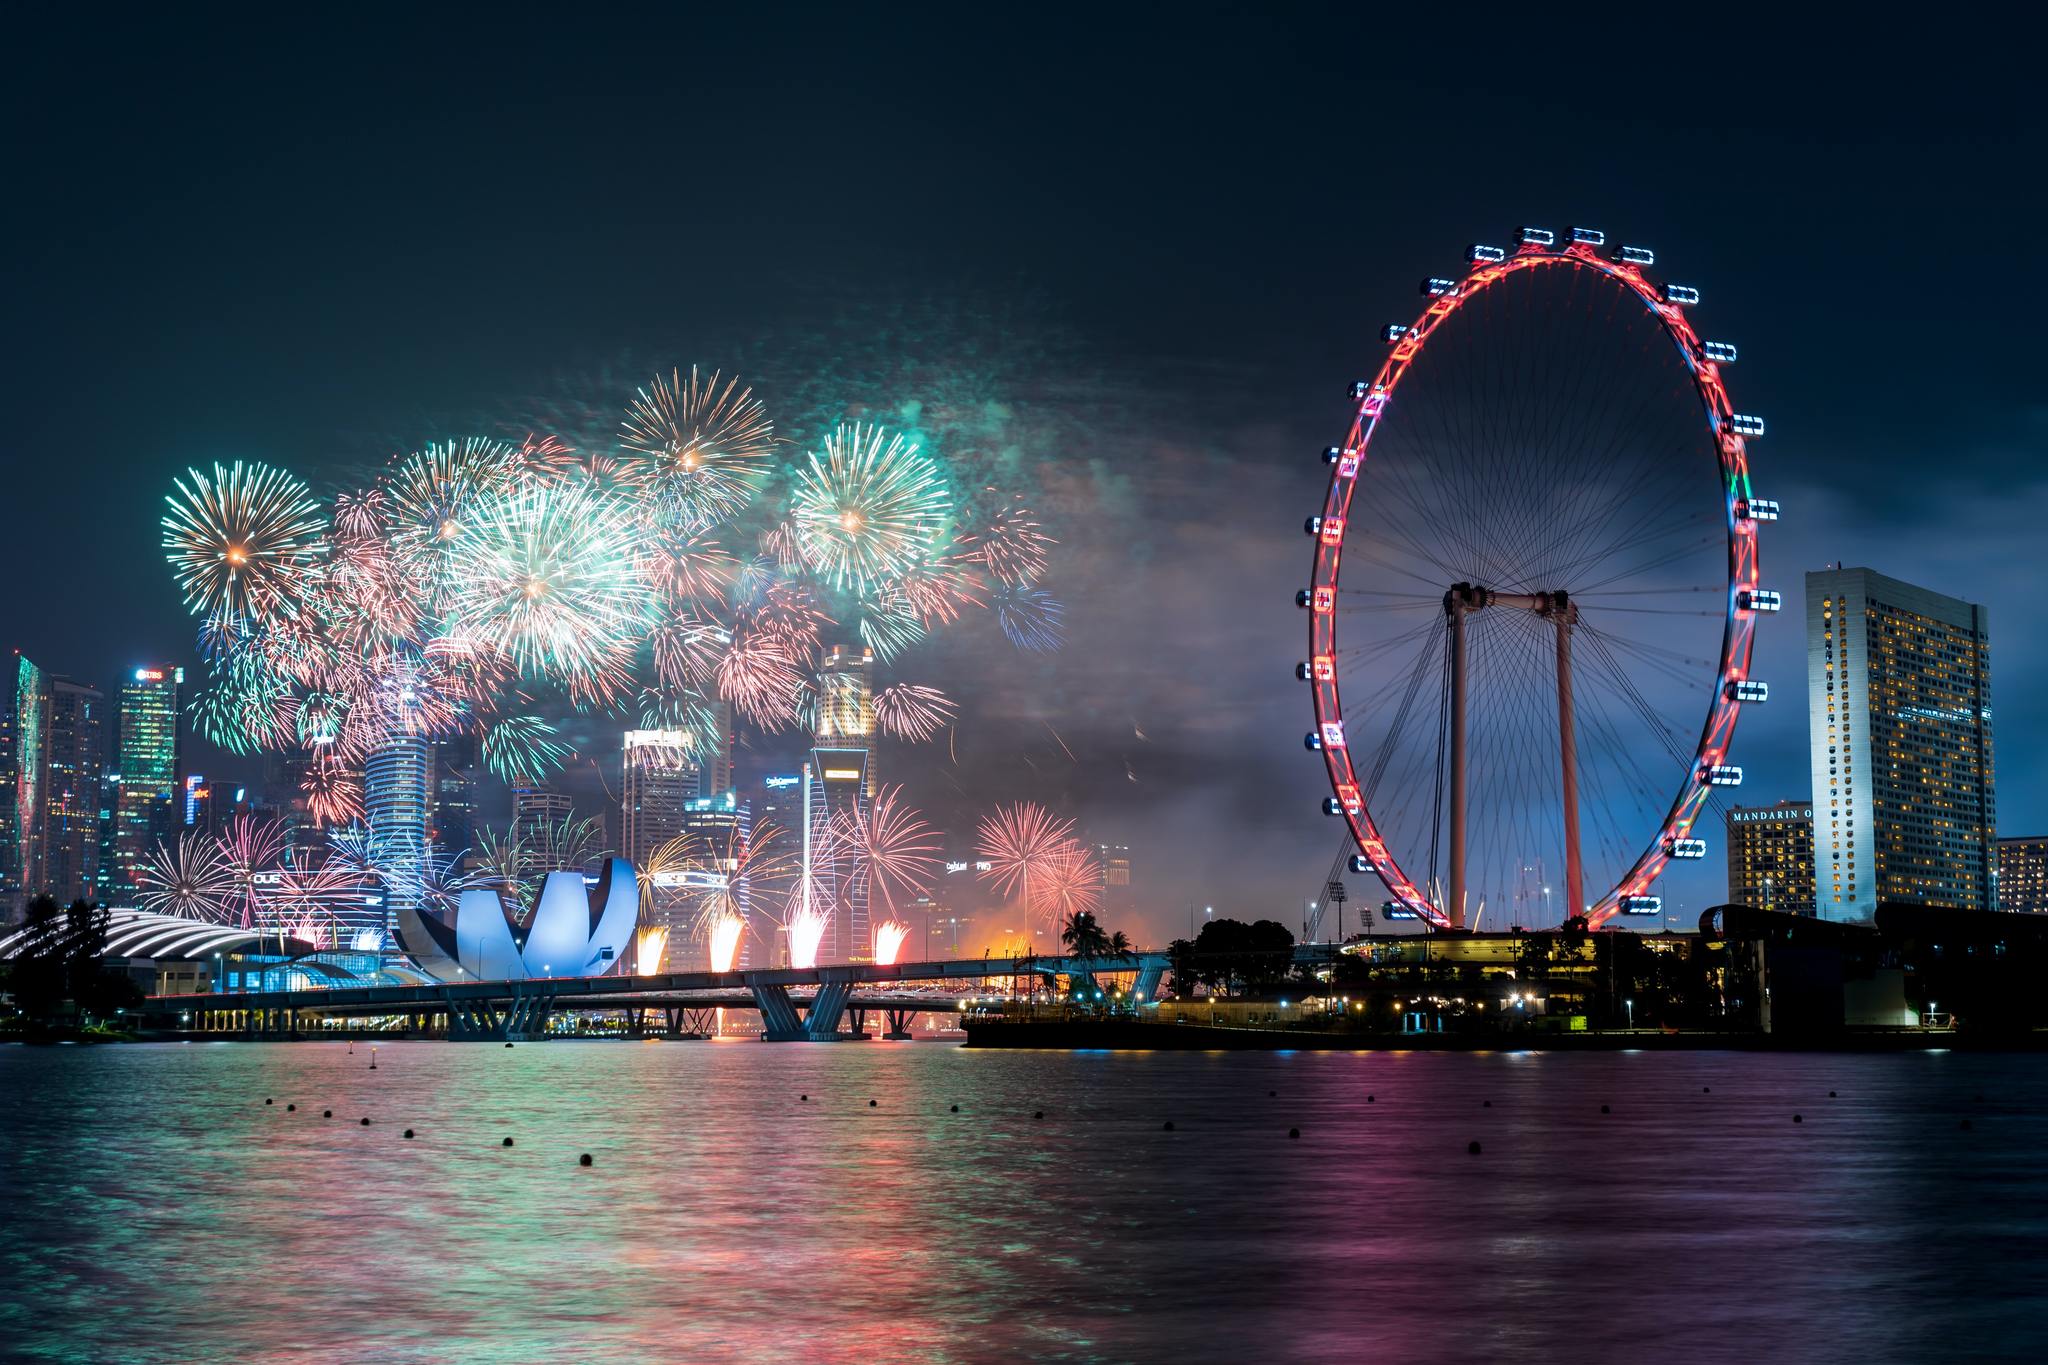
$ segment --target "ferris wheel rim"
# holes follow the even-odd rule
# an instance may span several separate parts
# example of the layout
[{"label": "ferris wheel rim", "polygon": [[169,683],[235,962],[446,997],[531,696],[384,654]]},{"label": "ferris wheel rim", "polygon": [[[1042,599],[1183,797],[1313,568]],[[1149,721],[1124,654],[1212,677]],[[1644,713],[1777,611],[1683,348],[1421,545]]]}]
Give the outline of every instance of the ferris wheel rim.
[{"label": "ferris wheel rim", "polygon": [[1324,809],[1344,817],[1358,853],[1396,902],[1436,928],[1448,928],[1455,918],[1405,874],[1377,828],[1347,746],[1337,667],[1336,603],[1349,509],[1376,430],[1401,380],[1440,325],[1485,291],[1524,270],[1552,266],[1592,271],[1636,296],[1678,351],[1702,405],[1721,474],[1727,540],[1726,591],[1722,645],[1708,709],[1692,759],[1660,824],[1641,853],[1611,889],[1588,907],[1567,907],[1598,928],[1622,910],[1625,901],[1642,897],[1671,859],[1676,841],[1687,839],[1724,766],[1743,701],[1738,685],[1749,682],[1759,578],[1757,522],[1752,513],[1747,440],[1762,427],[1733,408],[1722,372],[1725,348],[1702,340],[1682,309],[1699,298],[1694,290],[1649,281],[1633,248],[1620,248],[1610,260],[1574,231],[1562,246],[1525,231],[1523,244],[1513,252],[1473,247],[1471,268],[1461,280],[1432,280],[1425,288],[1432,298],[1413,325],[1386,329],[1391,351],[1372,382],[1352,385],[1355,407],[1346,440],[1325,453],[1333,466],[1320,514],[1308,523],[1315,542],[1309,588],[1297,600],[1310,611],[1310,658],[1301,668],[1310,685],[1315,727],[1308,739],[1322,753],[1332,793]]}]

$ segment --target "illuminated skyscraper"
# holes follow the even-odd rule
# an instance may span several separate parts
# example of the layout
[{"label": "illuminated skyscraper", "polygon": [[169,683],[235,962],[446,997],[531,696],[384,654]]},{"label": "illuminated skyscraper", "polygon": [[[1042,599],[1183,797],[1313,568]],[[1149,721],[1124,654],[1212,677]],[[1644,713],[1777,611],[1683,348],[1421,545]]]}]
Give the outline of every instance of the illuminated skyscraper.
[{"label": "illuminated skyscraper", "polygon": [[43,828],[39,839],[38,862],[28,888],[32,892],[47,891],[61,901],[97,896],[101,843],[106,715],[105,699],[100,689],[65,678],[47,679],[47,727],[41,783]]},{"label": "illuminated skyscraper", "polygon": [[2048,836],[2003,838],[1998,841],[1998,865],[1999,873],[1998,902],[2001,909],[2013,912],[2040,914],[2048,913]]},{"label": "illuminated skyscraper", "polygon": [[1130,849],[1127,845],[1105,843],[1096,845],[1103,875],[1102,911],[1105,916],[1127,914],[1135,909],[1134,891],[1132,887]]},{"label": "illuminated skyscraper", "polygon": [[138,874],[154,850],[168,838],[179,819],[180,785],[180,734],[178,696],[184,670],[167,664],[135,669],[121,687],[118,723],[119,732],[110,847],[112,865],[104,870],[108,893],[121,904],[129,904],[140,883]]},{"label": "illuminated skyscraper", "polygon": [[477,749],[475,740],[467,735],[437,740],[434,746],[433,785],[430,792],[432,841],[441,854],[449,858],[459,858],[475,849],[476,837],[476,781]]},{"label": "illuminated skyscraper", "polygon": [[699,796],[700,773],[691,756],[691,736],[683,730],[630,730],[624,733],[622,750],[621,819],[621,854],[637,868],[649,867],[657,850],[685,831],[687,803]]},{"label": "illuminated skyscraper", "polygon": [[391,735],[370,752],[364,768],[364,808],[373,856],[384,873],[387,933],[392,930],[401,907],[417,906],[423,898],[416,882],[424,870],[430,817],[428,795],[432,746],[428,740],[411,734]]},{"label": "illuminated skyscraper", "polygon": [[1996,909],[1996,849],[1987,620],[1984,608],[1858,568],[1806,574],[1811,769],[1814,787],[1817,912],[1829,920],[1869,920],[1880,903],[1975,909]]},{"label": "illuminated skyscraper", "polygon": [[15,725],[14,709],[11,704],[0,709],[0,924],[10,923],[21,900],[21,881],[15,859],[20,855],[17,843]]},{"label": "illuminated skyscraper", "polygon": [[10,867],[17,896],[30,897],[42,889],[44,828],[43,813],[46,793],[50,700],[47,680],[41,669],[17,652],[14,685],[12,825],[13,846]]},{"label": "illuminated skyscraper", "polygon": [[550,866],[563,827],[574,818],[573,802],[569,795],[540,782],[521,780],[513,784],[512,834],[521,847],[520,870],[521,877],[531,877],[545,871],[561,870]]},{"label": "illuminated skyscraper", "polygon": [[[877,780],[874,746],[875,726],[872,693],[872,653],[835,646],[820,667],[818,716],[812,752],[811,835],[814,848],[860,814],[876,792]],[[815,903],[829,909],[828,924],[820,945],[820,961],[865,961],[871,954],[869,910],[865,883],[838,876],[829,860],[814,860],[812,878]]]},{"label": "illuminated skyscraper", "polygon": [[1815,915],[1814,808],[1810,802],[1789,801],[1763,808],[1731,808],[1726,815],[1729,902],[1788,914]]}]

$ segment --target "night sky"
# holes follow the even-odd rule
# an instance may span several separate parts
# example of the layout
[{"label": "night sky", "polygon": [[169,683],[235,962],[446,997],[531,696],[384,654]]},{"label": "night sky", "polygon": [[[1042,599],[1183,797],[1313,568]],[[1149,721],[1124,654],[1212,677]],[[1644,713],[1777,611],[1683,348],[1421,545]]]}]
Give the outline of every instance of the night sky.
[{"label": "night sky", "polygon": [[1037,491],[1074,639],[1049,662],[951,639],[931,667],[964,704],[956,753],[909,756],[892,775],[956,831],[995,798],[1036,797],[1080,817],[1089,836],[1134,846],[1148,930],[1180,927],[1190,901],[1293,920],[1334,850],[1318,762],[1302,751],[1302,518],[1317,507],[1346,382],[1377,367],[1379,324],[1413,315],[1418,277],[1458,272],[1467,241],[1506,241],[1517,223],[1590,223],[1655,247],[1671,276],[1703,287],[1702,330],[1741,344],[1740,404],[1771,422],[1755,454],[1759,491],[1785,505],[1762,561],[1787,610],[1761,632],[1756,672],[1781,690],[1738,734],[1746,804],[1807,795],[1801,573],[1840,559],[1990,606],[2001,832],[2048,831],[2048,715],[2036,577],[2048,508],[2048,388],[2040,377],[2041,112],[1993,32],[1846,38],[1711,14],[1678,29],[1609,9],[1491,29],[1466,7],[1390,23],[1355,5],[1332,13],[1027,8],[872,20],[858,13],[530,19],[199,18],[166,12],[58,32],[13,28],[7,115],[6,531],[15,590],[0,608],[0,639],[52,670],[107,683],[139,661],[192,658],[192,630],[157,548],[160,499],[190,462],[261,457],[328,489],[428,440],[561,413],[610,415],[658,367],[744,368],[794,440],[813,412],[966,400],[1000,407],[986,452]]}]

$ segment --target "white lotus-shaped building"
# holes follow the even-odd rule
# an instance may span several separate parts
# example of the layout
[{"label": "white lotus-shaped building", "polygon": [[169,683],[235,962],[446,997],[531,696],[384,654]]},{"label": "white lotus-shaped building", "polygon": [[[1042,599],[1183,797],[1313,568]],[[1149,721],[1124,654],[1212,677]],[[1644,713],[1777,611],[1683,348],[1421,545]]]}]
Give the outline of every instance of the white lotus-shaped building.
[{"label": "white lotus-shaped building", "polygon": [[396,922],[399,943],[424,972],[442,981],[601,976],[623,961],[637,928],[639,900],[635,870],[625,859],[608,858],[593,889],[580,871],[548,872],[532,915],[522,929],[508,912],[497,889],[471,887],[460,894],[452,922],[402,905]]}]

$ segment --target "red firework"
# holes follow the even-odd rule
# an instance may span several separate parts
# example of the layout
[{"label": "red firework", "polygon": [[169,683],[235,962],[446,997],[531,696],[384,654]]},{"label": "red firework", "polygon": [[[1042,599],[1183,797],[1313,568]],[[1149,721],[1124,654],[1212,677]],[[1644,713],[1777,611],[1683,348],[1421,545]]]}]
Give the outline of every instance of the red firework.
[{"label": "red firework", "polygon": [[884,688],[874,695],[873,706],[877,726],[884,735],[912,742],[927,742],[952,721],[957,711],[957,705],[940,690],[929,686],[898,683]]},{"label": "red firework", "polygon": [[1001,806],[981,823],[977,831],[976,854],[990,866],[978,876],[993,883],[999,893],[1036,909],[1038,888],[1055,875],[1068,847],[1074,844],[1074,821],[1053,817],[1044,807],[1030,801]]},{"label": "red firework", "polygon": [[911,900],[930,891],[942,865],[943,840],[938,831],[913,808],[901,803],[901,786],[882,786],[865,809],[848,810],[835,819],[834,843],[845,860],[851,861],[853,883],[866,886],[871,906],[878,904],[883,910],[892,912],[899,898]]}]

